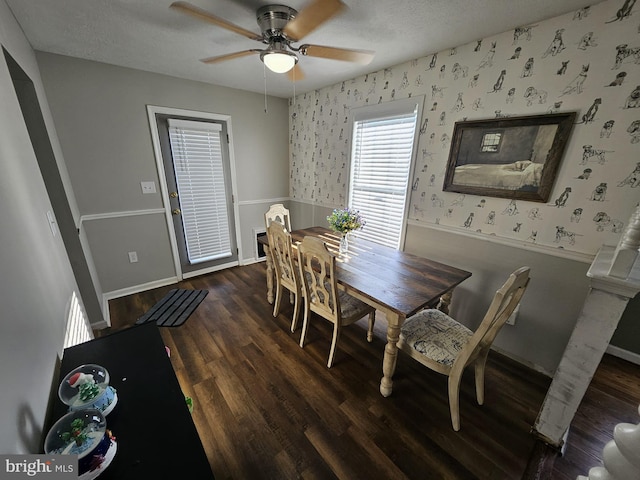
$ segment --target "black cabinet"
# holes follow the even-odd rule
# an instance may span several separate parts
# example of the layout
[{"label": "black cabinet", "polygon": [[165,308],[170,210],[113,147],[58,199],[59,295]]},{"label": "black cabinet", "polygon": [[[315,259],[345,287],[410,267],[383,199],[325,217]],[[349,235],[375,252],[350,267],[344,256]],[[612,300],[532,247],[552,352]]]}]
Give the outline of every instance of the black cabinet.
[{"label": "black cabinet", "polygon": [[[60,379],[79,365],[93,363],[105,367],[110,375],[110,385],[117,390],[118,402],[114,409],[107,417],[107,428],[113,432],[117,443],[117,452],[112,462],[97,479],[138,480],[143,478],[164,479],[214,479],[209,463],[186,403],[157,326],[153,322],[133,327],[65,349],[61,366]],[[53,422],[67,413],[67,407],[57,398],[53,408]]]}]

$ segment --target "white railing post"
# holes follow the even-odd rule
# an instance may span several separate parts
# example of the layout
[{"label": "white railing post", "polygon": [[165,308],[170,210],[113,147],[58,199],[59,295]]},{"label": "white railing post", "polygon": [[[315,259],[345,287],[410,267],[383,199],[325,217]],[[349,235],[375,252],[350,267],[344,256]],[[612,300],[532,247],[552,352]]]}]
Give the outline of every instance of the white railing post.
[{"label": "white railing post", "polygon": [[640,244],[640,205],[637,205],[617,247],[603,246],[598,253],[587,274],[591,281],[591,286],[573,331],[546,396],[533,429],[533,433],[549,445],[559,448],[597,368],[630,298],[634,297],[640,290],[640,259],[638,255]]}]

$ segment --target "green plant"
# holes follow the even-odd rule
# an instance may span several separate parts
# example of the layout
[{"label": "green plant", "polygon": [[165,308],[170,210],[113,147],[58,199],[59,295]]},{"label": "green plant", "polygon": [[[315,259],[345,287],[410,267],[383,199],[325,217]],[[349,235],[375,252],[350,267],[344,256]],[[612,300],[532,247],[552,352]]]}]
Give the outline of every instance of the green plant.
[{"label": "green plant", "polygon": [[79,396],[81,400],[85,402],[96,397],[99,393],[100,389],[96,383],[92,382],[87,382],[79,386]]},{"label": "green plant", "polygon": [[66,442],[71,441],[71,440],[75,441],[76,445],[81,446],[87,438],[87,435],[84,431],[84,423],[82,419],[78,418],[71,421],[71,430],[67,432],[63,432],[60,437]]}]

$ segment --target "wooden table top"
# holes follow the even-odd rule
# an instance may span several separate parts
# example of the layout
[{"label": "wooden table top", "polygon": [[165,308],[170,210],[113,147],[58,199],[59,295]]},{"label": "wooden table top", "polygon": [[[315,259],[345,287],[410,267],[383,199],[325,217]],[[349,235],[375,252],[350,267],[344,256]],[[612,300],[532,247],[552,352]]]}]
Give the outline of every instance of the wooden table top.
[{"label": "wooden table top", "polygon": [[[348,254],[337,257],[338,281],[347,291],[354,290],[375,304],[390,310],[401,316],[408,317],[437,301],[441,296],[471,276],[470,272],[414,255],[377,244],[351,235]],[[338,255],[340,235],[324,227],[312,227],[291,232],[293,243],[298,243],[307,235],[320,237],[326,242],[330,250]],[[268,245],[267,235],[260,238],[262,244]]]}]

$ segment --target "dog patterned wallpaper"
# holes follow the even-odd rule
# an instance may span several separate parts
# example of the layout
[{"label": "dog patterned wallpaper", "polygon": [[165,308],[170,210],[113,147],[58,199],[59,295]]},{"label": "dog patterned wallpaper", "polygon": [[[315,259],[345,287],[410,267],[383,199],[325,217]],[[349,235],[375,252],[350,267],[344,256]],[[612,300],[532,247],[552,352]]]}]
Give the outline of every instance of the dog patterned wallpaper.
[{"label": "dog patterned wallpaper", "polygon": [[[609,0],[572,13],[531,25],[523,26],[496,36],[440,52],[299,96],[290,100],[290,197],[328,207],[344,206],[346,202],[349,158],[350,109],[418,95],[424,95],[423,115],[419,127],[419,143],[410,191],[408,218],[415,221],[474,232],[480,235],[491,235],[594,255],[602,244],[615,245],[640,197],[640,9],[634,0]],[[575,110],[578,114],[548,204],[442,192],[442,188],[455,121],[561,112]]]}]

